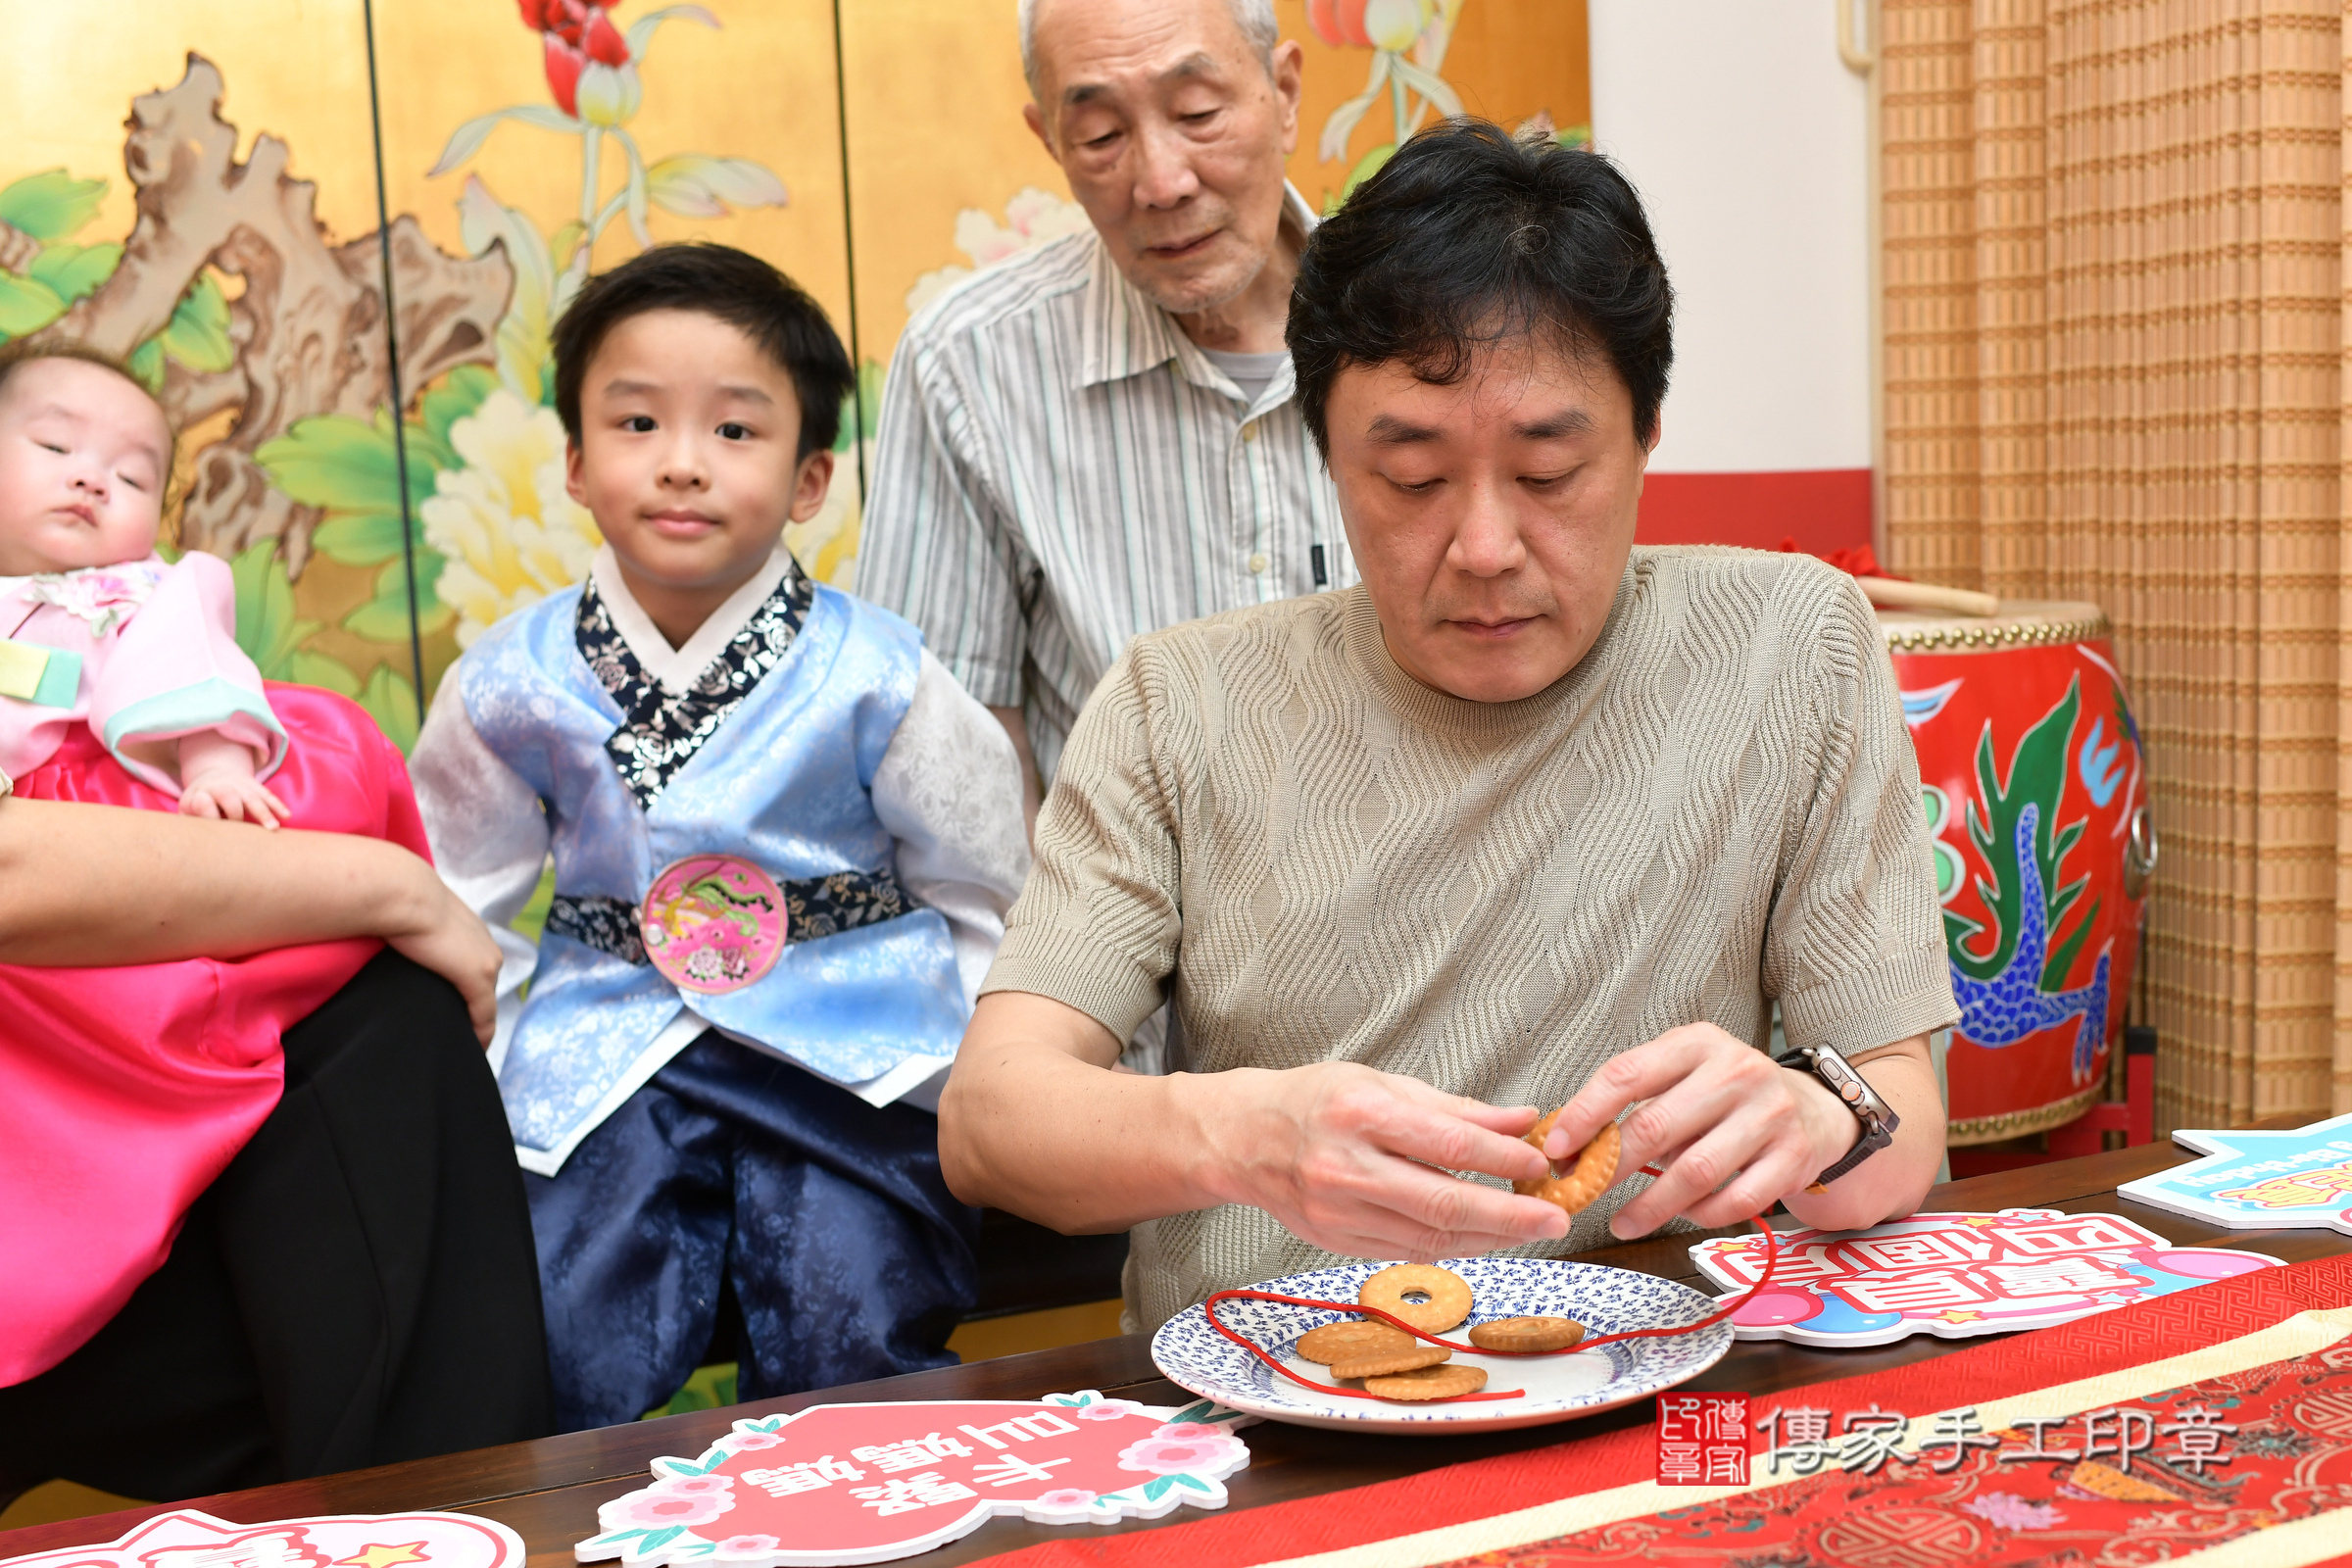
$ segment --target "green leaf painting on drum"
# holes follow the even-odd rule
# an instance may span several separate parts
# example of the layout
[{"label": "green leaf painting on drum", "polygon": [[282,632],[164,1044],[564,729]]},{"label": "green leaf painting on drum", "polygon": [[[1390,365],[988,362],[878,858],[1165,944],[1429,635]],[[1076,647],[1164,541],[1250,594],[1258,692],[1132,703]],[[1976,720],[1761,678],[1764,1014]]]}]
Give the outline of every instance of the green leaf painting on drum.
[{"label": "green leaf painting on drum", "polygon": [[2024,734],[2012,754],[2005,782],[1998,774],[1990,722],[1982,731],[1975,760],[1979,795],[1968,805],[1968,833],[1992,875],[1977,880],[1976,891],[1991,917],[1991,951],[1972,952],[1968,942],[1985,932],[1985,923],[1947,907],[1943,914],[1955,995],[1962,1008],[1961,1034],[1981,1047],[1996,1048],[2018,1044],[2046,1029],[2077,1021],[2072,1068],[2084,1081],[2106,1037],[2111,955],[2102,949],[2089,984],[2068,991],[2061,985],[2101,912],[2095,898],[2071,934],[2051,947],[2050,940],[2090,883],[2087,875],[2059,886],[2066,858],[2082,837],[2087,818],[2058,826],[2080,699],[2079,676],[2060,701]]},{"label": "green leaf painting on drum", "polygon": [[[1956,970],[1978,980],[1990,981],[2005,972],[2016,958],[2026,923],[2023,903],[2026,891],[2018,830],[2027,808],[2037,807],[2032,849],[2037,885],[2045,891],[2040,914],[2047,930],[2054,930],[2087,886],[2087,877],[2057,887],[2065,858],[2082,835],[2081,820],[2061,829],[2055,825],[2066,777],[2070,743],[2079,709],[2079,684],[2070,684],[2066,696],[2027,732],[2013,752],[2005,784],[1998,776],[1991,725],[1982,731],[1976,761],[1980,795],[1967,804],[1968,834],[1992,871],[1991,881],[1980,877],[1976,889],[1992,917],[1993,948],[1985,954],[1971,953],[1968,943],[1986,929],[1984,923],[1947,908],[1943,916],[1951,960]],[[2036,978],[2045,987],[2064,975],[2064,964],[2044,964]]]}]

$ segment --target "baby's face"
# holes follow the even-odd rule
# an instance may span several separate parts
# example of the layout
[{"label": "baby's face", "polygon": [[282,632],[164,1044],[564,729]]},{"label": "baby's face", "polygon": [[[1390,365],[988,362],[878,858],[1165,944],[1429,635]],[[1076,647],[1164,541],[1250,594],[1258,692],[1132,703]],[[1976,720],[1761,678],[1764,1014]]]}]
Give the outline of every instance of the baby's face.
[{"label": "baby's face", "polygon": [[162,411],[140,388],[107,368],[76,360],[47,359],[21,365],[0,387],[0,576],[20,576],[125,563],[152,553],[160,525],[164,488],[169,475],[170,436]]}]

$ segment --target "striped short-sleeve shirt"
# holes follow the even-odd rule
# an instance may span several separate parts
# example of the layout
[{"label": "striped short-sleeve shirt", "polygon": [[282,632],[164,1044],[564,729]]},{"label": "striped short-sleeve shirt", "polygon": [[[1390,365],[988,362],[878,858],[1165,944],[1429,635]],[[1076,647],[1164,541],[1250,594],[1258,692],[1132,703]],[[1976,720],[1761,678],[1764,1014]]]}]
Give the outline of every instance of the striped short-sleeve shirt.
[{"label": "striped short-sleeve shirt", "polygon": [[[924,309],[902,337],[887,382],[858,571],[858,592],[918,625],[932,651],[983,704],[1023,707],[1041,770],[1049,779],[1079,708],[1132,638],[1178,622],[1355,581],[1332,487],[1300,417],[1289,363],[1250,399],[1157,307],[1127,281],[1091,228],[983,271]],[[1302,230],[1313,221],[1294,190],[1286,217]]]}]

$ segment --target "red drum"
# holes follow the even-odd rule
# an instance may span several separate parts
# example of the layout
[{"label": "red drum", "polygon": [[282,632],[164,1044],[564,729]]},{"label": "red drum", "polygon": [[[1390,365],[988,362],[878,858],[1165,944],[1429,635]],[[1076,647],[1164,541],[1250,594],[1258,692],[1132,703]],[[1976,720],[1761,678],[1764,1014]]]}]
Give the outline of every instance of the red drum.
[{"label": "red drum", "polygon": [[1879,613],[1919,760],[1953,984],[1962,1011],[1947,1059],[1952,1145],[1994,1142],[2058,1126],[2080,1115],[2103,1094],[2110,1050],[2124,1026],[2155,844],[2147,812],[2148,769],[2101,612],[2087,603],[2004,603],[1997,616],[1974,618],[1882,610]]}]

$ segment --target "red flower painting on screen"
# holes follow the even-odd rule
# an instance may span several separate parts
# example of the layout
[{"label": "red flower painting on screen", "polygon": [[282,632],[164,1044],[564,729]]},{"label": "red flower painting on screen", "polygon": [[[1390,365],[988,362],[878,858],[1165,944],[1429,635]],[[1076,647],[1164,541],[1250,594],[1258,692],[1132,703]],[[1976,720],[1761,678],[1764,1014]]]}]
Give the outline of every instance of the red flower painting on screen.
[{"label": "red flower painting on screen", "polygon": [[555,103],[567,115],[576,115],[578,81],[590,61],[615,69],[629,62],[627,41],[608,15],[618,0],[518,0],[522,24],[543,35],[546,74]]}]

